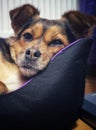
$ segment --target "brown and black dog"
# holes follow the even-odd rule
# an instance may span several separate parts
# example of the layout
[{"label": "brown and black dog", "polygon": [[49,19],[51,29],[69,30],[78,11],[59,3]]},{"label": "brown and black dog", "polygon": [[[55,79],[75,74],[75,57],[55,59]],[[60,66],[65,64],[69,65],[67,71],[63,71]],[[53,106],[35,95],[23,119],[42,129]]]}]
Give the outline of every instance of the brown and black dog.
[{"label": "brown and black dog", "polygon": [[56,20],[52,20],[44,19],[39,17],[39,11],[34,7],[31,5],[27,4],[20,7],[14,9],[10,11],[11,24],[15,34],[15,37],[9,38],[9,40],[0,39],[0,68],[2,68],[0,71],[0,89],[1,93],[5,93],[10,92],[17,89],[18,88],[26,81],[24,77],[31,77],[35,75],[39,72],[43,70],[48,64],[53,55],[58,52],[58,51],[77,39],[85,37],[91,37],[94,27],[96,27],[96,17],[92,16],[88,16],[77,11],[71,11],[67,12],[63,15],[61,19]]}]

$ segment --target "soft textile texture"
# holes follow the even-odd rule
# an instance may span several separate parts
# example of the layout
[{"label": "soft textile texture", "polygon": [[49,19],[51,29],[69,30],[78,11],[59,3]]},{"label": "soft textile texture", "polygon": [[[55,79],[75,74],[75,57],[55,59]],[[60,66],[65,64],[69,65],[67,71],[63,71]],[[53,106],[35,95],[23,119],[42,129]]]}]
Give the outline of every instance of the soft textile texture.
[{"label": "soft textile texture", "polygon": [[27,129],[32,127],[39,128],[44,127],[44,129],[49,128],[62,128],[62,127],[67,130],[70,126],[71,127],[79,115],[79,110],[81,107],[83,101],[84,91],[85,78],[86,70],[86,63],[90,48],[91,48],[92,40],[90,39],[82,39],[77,41],[73,44],[71,44],[65,49],[64,49],[57,55],[53,58],[45,70],[38,74],[37,76],[33,77],[31,81],[26,84],[20,89],[14,92],[10,93],[6,95],[0,96],[0,125],[5,124],[3,125],[4,127],[6,123],[8,128],[9,124],[10,126],[19,127],[20,129],[20,126],[25,128],[26,127]]}]

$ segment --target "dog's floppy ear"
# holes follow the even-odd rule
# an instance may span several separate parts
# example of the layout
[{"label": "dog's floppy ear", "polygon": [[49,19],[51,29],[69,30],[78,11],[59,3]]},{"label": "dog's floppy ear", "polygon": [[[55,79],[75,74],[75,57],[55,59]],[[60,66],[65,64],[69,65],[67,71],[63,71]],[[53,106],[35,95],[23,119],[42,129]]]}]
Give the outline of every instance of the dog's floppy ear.
[{"label": "dog's floppy ear", "polygon": [[39,11],[33,6],[29,4],[25,4],[25,5],[18,7],[14,9],[9,12],[11,21],[11,25],[16,35],[18,32],[27,21],[31,19],[35,19],[39,18]]},{"label": "dog's floppy ear", "polygon": [[67,21],[66,22],[68,26],[69,27],[76,38],[85,37],[89,37],[93,34],[92,33],[93,30],[95,26],[96,28],[96,17],[94,16],[89,16],[82,13],[78,11],[68,11],[70,12],[66,12],[62,17],[63,21]]}]

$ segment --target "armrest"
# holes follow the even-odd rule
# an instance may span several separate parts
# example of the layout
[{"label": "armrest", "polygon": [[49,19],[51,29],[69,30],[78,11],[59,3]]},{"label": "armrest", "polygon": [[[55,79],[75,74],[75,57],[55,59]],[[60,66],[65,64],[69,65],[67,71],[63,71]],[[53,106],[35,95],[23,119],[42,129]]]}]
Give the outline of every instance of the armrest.
[{"label": "armrest", "polygon": [[89,93],[91,94],[86,94],[84,100],[82,108],[80,112],[80,116],[81,120],[82,120],[92,127],[92,128],[96,129],[96,93]]}]

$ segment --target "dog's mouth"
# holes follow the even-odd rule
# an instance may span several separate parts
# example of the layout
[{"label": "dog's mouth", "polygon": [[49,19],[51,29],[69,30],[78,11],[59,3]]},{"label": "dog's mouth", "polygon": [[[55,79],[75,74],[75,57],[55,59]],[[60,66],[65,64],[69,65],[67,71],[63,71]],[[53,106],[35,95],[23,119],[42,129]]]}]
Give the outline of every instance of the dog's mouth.
[{"label": "dog's mouth", "polygon": [[18,56],[16,60],[17,61],[15,61],[19,68],[22,75],[26,77],[31,77],[37,75],[37,73],[41,71],[45,68],[46,68],[46,67],[50,61],[50,57],[46,54],[47,55],[42,55],[42,56],[36,59],[32,59],[32,58],[29,59],[25,57],[25,55]]},{"label": "dog's mouth", "polygon": [[24,76],[29,77],[33,76],[37,74],[39,70],[38,68],[28,65],[21,65],[23,66],[19,66],[20,70],[23,75]]},{"label": "dog's mouth", "polygon": [[27,66],[25,65],[23,66],[19,66],[22,68],[31,70],[32,69],[36,69],[31,66]]}]

